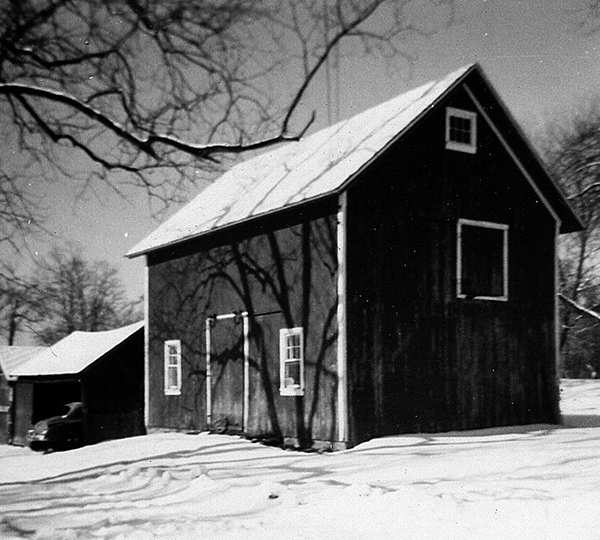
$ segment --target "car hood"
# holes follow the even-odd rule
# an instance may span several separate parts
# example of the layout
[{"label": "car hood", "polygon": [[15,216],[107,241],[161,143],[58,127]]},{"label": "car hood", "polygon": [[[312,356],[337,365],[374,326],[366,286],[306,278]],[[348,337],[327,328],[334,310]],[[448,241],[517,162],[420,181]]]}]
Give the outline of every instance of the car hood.
[{"label": "car hood", "polygon": [[61,424],[66,422],[68,420],[63,416],[56,416],[54,417],[48,418],[40,421],[35,424],[33,428],[35,433],[40,433],[44,431],[53,426]]}]

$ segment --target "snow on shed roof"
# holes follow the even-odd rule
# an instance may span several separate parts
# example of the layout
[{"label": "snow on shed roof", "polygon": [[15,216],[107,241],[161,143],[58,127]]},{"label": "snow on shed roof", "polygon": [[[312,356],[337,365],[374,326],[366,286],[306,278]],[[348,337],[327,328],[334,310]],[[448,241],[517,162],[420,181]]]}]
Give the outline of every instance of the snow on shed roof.
[{"label": "snow on shed roof", "polygon": [[0,346],[0,367],[6,378],[11,379],[14,377],[14,371],[45,350],[45,347],[35,346]]},{"label": "snow on shed roof", "polygon": [[394,141],[423,114],[471,71],[477,67],[473,64],[457,70],[440,80],[428,83],[357,115],[313,134],[302,141],[286,143],[273,150],[234,166],[128,252],[127,256],[132,257],[202,235],[208,232],[332,193],[341,188]]},{"label": "snow on shed roof", "polygon": [[144,323],[142,321],[115,330],[96,332],[89,332],[75,331],[52,346],[43,348],[42,352],[36,355],[28,361],[15,368],[12,373],[12,377],[78,374],[143,327]]}]

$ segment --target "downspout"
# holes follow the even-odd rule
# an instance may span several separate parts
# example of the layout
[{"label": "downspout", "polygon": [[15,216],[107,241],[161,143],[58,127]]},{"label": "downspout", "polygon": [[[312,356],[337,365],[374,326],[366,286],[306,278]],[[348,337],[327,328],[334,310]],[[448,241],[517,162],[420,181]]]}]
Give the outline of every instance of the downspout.
[{"label": "downspout", "polygon": [[337,261],[338,265],[337,286],[337,296],[338,300],[337,309],[338,338],[337,343],[337,372],[338,376],[337,395],[337,407],[338,445],[342,448],[346,448],[348,441],[348,421],[347,356],[347,192],[343,191],[339,196],[339,201],[337,219]]},{"label": "downspout", "polygon": [[244,364],[243,377],[244,381],[243,386],[243,410],[242,431],[247,434],[249,423],[250,391],[250,360],[249,337],[249,320],[247,311],[242,313],[243,335],[243,346]]},{"label": "downspout", "polygon": [[150,354],[149,339],[149,311],[150,313],[149,304],[149,272],[148,257],[146,254],[146,264],[144,270],[144,420],[147,431],[149,426],[150,410],[149,412],[150,402],[150,376],[149,371],[150,365],[149,352]]},{"label": "downspout", "polygon": [[205,322],[205,331],[206,363],[206,418],[207,428],[210,428],[212,421],[212,383],[211,360],[211,330],[210,332],[212,318],[208,317]]}]

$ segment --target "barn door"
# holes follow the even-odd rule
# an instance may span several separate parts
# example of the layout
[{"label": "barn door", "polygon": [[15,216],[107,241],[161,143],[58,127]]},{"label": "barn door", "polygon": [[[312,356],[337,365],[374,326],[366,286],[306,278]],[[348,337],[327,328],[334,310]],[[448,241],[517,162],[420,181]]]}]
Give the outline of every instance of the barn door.
[{"label": "barn door", "polygon": [[221,431],[238,432],[244,431],[247,425],[246,417],[248,406],[247,395],[248,381],[248,318],[246,313],[230,313],[209,318],[206,322],[207,366],[207,421],[209,428]]}]

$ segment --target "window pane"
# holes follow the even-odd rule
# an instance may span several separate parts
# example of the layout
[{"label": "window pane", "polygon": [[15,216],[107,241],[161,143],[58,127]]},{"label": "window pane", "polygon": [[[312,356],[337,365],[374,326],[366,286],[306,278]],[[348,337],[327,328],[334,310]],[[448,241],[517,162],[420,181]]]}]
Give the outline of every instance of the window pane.
[{"label": "window pane", "polygon": [[285,365],[285,378],[284,382],[286,387],[293,386],[300,386],[300,361],[288,361]]},{"label": "window pane", "polygon": [[168,377],[167,386],[170,388],[176,388],[178,385],[178,371],[177,366],[169,366],[167,373],[168,373]]},{"label": "window pane", "polygon": [[450,124],[450,140],[456,142],[467,144],[471,144],[471,120],[467,118],[464,118],[456,116],[451,116],[449,120]]},{"label": "window pane", "polygon": [[501,229],[464,225],[462,225],[462,260],[461,293],[469,297],[482,296],[504,296],[504,231]]}]

